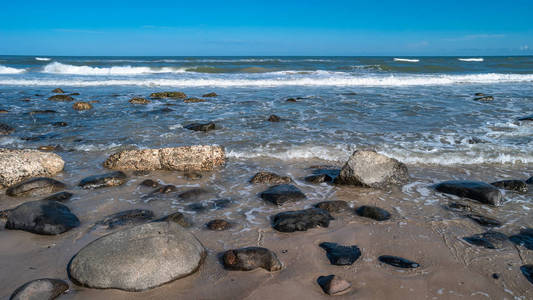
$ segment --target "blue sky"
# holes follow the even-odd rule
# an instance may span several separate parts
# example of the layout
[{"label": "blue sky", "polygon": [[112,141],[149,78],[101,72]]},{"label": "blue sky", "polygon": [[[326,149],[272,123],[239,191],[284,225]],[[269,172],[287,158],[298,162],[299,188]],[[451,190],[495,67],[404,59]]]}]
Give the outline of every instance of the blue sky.
[{"label": "blue sky", "polygon": [[210,0],[198,1],[64,1],[3,1],[0,10],[0,54],[43,55],[296,55],[533,55],[533,50],[533,0],[495,1],[343,1],[289,1],[214,1]]}]

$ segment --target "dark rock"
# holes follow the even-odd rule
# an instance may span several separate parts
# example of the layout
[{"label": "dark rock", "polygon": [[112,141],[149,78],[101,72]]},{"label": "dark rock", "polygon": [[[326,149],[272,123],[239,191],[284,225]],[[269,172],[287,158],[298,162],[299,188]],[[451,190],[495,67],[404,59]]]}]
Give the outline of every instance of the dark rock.
[{"label": "dark rock", "polygon": [[65,93],[61,88],[57,88],[53,90],[52,89],[52,93]]},{"label": "dark rock", "polygon": [[51,178],[41,177],[37,177],[22,182],[15,185],[11,187],[6,190],[6,195],[13,197],[32,196],[40,196],[57,192],[65,188],[67,186],[61,182]]},{"label": "dark rock", "polygon": [[65,122],[61,122],[63,121],[59,122],[52,123],[52,126],[59,127],[65,127],[69,125]]},{"label": "dark rock", "polygon": [[267,121],[274,122],[280,122],[281,118],[279,116],[272,114],[274,115],[270,115],[267,120]]},{"label": "dark rock", "polygon": [[150,94],[150,98],[155,99],[171,98],[176,99],[183,99],[187,98],[186,94],[182,92],[156,92]]},{"label": "dark rock", "polygon": [[318,245],[325,250],[326,250],[327,254],[326,254],[332,265],[351,265],[361,256],[361,252],[359,248],[355,245],[349,246],[344,246],[336,243],[324,242]]},{"label": "dark rock", "polygon": [[51,300],[56,298],[64,292],[69,289],[69,285],[63,280],[46,278],[38,279],[26,283],[15,290],[9,299],[12,300]]},{"label": "dark rock", "polygon": [[22,140],[29,141],[41,141],[49,139],[54,139],[60,136],[58,135],[60,134],[52,133],[48,133],[46,134],[33,136],[25,137],[21,137]]},{"label": "dark rock", "polygon": [[195,172],[188,172],[184,174],[184,177],[188,180],[198,180],[202,178],[202,174]]},{"label": "dark rock", "polygon": [[450,202],[445,208],[450,209],[448,210],[459,212],[468,212],[472,211],[472,208],[468,205],[463,203],[455,202]]},{"label": "dark rock", "polygon": [[63,191],[63,192],[56,193],[47,197],[41,200],[57,201],[60,202],[65,202],[69,200],[73,195],[72,193]]},{"label": "dark rock", "polygon": [[407,259],[395,256],[385,255],[381,256],[379,256],[378,259],[380,262],[401,268],[418,268],[420,265],[417,263]]},{"label": "dark rock", "polygon": [[497,273],[493,273],[492,276],[493,279],[499,279],[500,277],[501,276]]},{"label": "dark rock", "polygon": [[49,235],[55,235],[60,234],[78,226],[80,224],[79,220],[70,210],[67,206],[56,201],[44,200],[37,200],[24,203],[9,211],[8,218],[6,224],[6,229],[22,230],[38,234]]},{"label": "dark rock", "polygon": [[282,205],[287,202],[295,202],[306,198],[305,194],[302,193],[298,188],[293,185],[285,184],[276,185],[269,188],[260,194],[260,197],[265,200],[277,205]]},{"label": "dark rock", "polygon": [[217,199],[212,201],[213,207],[215,209],[220,210],[218,209],[223,209],[227,208],[232,205],[232,200],[230,199]]},{"label": "dark rock", "polygon": [[473,99],[476,101],[493,101],[494,99],[494,97],[492,96],[482,96],[484,97],[479,97]]},{"label": "dark rock", "polygon": [[533,114],[531,115],[525,116],[518,119],[520,121],[533,121]]},{"label": "dark rock", "polygon": [[54,95],[50,97],[49,96],[48,100],[53,101],[73,101],[74,99],[74,98],[68,95]]},{"label": "dark rock", "polygon": [[194,211],[198,213],[200,213],[204,212],[209,208],[207,204],[200,202],[196,202],[198,203],[192,203],[188,205],[187,204],[187,209],[190,210]]},{"label": "dark rock", "polygon": [[206,132],[217,129],[215,123],[211,122],[207,123],[195,123],[189,124],[184,126],[184,128],[195,131],[201,131]]},{"label": "dark rock", "polygon": [[48,114],[57,113],[57,111],[53,110],[33,110],[35,111],[30,111],[29,113],[30,115],[37,114]]},{"label": "dark rock", "polygon": [[143,197],[143,198],[147,198],[156,197],[160,195],[163,195],[175,192],[178,190],[174,185],[165,185],[158,188],[157,188],[148,194],[144,196]]},{"label": "dark rock", "polygon": [[282,212],[275,215],[271,218],[272,222],[272,226],[276,231],[284,232],[305,231],[312,228],[319,227],[328,227],[330,220],[334,219],[327,211],[317,208],[311,208],[302,210]]},{"label": "dark rock", "polygon": [[216,220],[212,220],[207,223],[206,222],[206,227],[211,230],[221,231],[224,230],[231,228],[231,223],[228,222],[228,221],[220,219],[214,219]]},{"label": "dark rock", "polygon": [[7,135],[12,133],[15,129],[12,127],[6,124],[0,123],[0,135]]},{"label": "dark rock", "polygon": [[345,280],[339,276],[331,274],[332,275],[318,277],[317,282],[325,293],[329,295],[339,295],[343,294],[349,290],[351,286],[351,283]]},{"label": "dark rock", "polygon": [[77,92],[73,92],[75,93],[71,93],[68,95],[73,96],[78,96],[81,94]]},{"label": "dark rock", "polygon": [[192,226],[192,222],[183,213],[179,212],[175,212],[159,219],[152,221],[155,222],[172,222],[180,225],[185,228],[191,227]]},{"label": "dark rock", "polygon": [[9,111],[4,109],[0,109],[0,114],[5,114],[9,112]]},{"label": "dark rock", "polygon": [[151,172],[148,170],[135,170],[133,173],[134,176],[145,176],[150,174]]},{"label": "dark rock", "polygon": [[85,189],[94,189],[107,187],[118,186],[124,184],[127,180],[126,174],[120,171],[115,171],[108,173],[99,175],[95,175],[91,176],[85,178],[80,181],[79,186]]},{"label": "dark rock", "polygon": [[108,230],[116,227],[121,226],[137,224],[144,223],[150,220],[154,217],[154,213],[150,210],[138,209],[131,209],[133,210],[128,210],[120,212],[107,216],[102,220],[95,224],[101,226],[106,226]]},{"label": "dark rock", "polygon": [[440,192],[454,195],[475,200],[481,203],[493,205],[501,205],[502,201],[502,194],[497,188],[492,185],[483,182],[473,181],[467,181],[454,180],[442,182],[434,186],[436,190]]},{"label": "dark rock", "polygon": [[316,175],[312,175],[305,177],[304,181],[311,183],[315,183],[315,184],[327,182],[333,182],[333,178],[331,177],[327,174],[318,174]]},{"label": "dark rock", "polygon": [[514,235],[509,238],[512,242],[518,245],[521,245],[525,247],[530,250],[533,250],[533,228],[524,228],[526,229],[521,229],[519,234]]},{"label": "dark rock", "polygon": [[155,181],[150,179],[147,179],[143,181],[138,185],[147,187],[156,188],[160,186],[160,184],[159,183]]},{"label": "dark rock", "polygon": [[202,97],[207,97],[205,98],[210,97],[216,97],[218,96],[215,92],[212,92],[202,95]]},{"label": "dark rock", "polygon": [[164,107],[166,108],[151,110],[153,111],[149,111],[149,113],[154,114],[165,113],[169,113],[174,111],[174,110],[167,107]]},{"label": "dark rock", "polygon": [[508,237],[504,234],[499,232],[493,231],[487,231],[487,232],[466,237],[463,238],[465,241],[473,245],[480,246],[490,249],[498,249],[503,248],[508,241]]},{"label": "dark rock", "polygon": [[520,271],[521,270],[523,274],[529,282],[533,284],[533,265],[531,264],[529,265],[524,265],[520,267]]},{"label": "dark rock", "polygon": [[350,208],[347,202],[345,201],[340,200],[336,200],[334,201],[325,201],[315,204],[315,207],[318,208],[328,211],[330,213],[338,213],[350,210]]},{"label": "dark rock", "polygon": [[281,176],[277,174],[270,172],[258,172],[251,178],[249,182],[251,183],[270,184],[287,184],[292,182],[292,179],[288,176]]},{"label": "dark rock", "polygon": [[527,184],[533,184],[533,176],[531,177],[525,181]]},{"label": "dark rock", "polygon": [[139,97],[135,97],[131,99],[130,98],[129,103],[134,104],[147,104],[151,103],[151,101],[144,98]]},{"label": "dark rock", "polygon": [[498,227],[503,225],[501,222],[495,219],[481,215],[477,214],[467,214],[466,217],[467,217],[474,221],[482,226],[487,227]]},{"label": "dark rock", "polygon": [[286,102],[298,102],[297,99],[293,98],[290,98],[286,99]]},{"label": "dark rock", "polygon": [[275,253],[266,248],[256,247],[248,247],[246,248],[234,249],[226,251],[222,255],[222,262],[224,267],[229,270],[248,271],[253,270],[258,268],[262,268],[268,271],[276,271],[281,270],[282,266]]},{"label": "dark rock", "polygon": [[491,183],[491,185],[495,186],[502,189],[515,191],[524,193],[528,191],[528,188],[526,182],[521,180],[501,180],[503,181],[499,181]]},{"label": "dark rock", "polygon": [[187,98],[182,101],[185,103],[195,103],[206,102],[207,100],[199,98],[193,97],[189,97],[191,98]]},{"label": "dark rock", "polygon": [[389,212],[381,208],[373,206],[368,206],[364,205],[366,206],[361,206],[355,210],[358,216],[369,218],[379,221],[384,221],[390,219],[391,216]]},{"label": "dark rock", "polygon": [[183,192],[178,195],[181,199],[186,200],[190,200],[197,199],[204,195],[210,193],[206,190],[201,188],[193,188]]},{"label": "dark rock", "polygon": [[483,93],[475,93],[474,96],[478,97],[482,97],[486,95]]},{"label": "dark rock", "polygon": [[90,103],[86,102],[81,102],[75,102],[72,106],[73,109],[79,111],[85,110],[89,110],[93,108],[93,107]]}]

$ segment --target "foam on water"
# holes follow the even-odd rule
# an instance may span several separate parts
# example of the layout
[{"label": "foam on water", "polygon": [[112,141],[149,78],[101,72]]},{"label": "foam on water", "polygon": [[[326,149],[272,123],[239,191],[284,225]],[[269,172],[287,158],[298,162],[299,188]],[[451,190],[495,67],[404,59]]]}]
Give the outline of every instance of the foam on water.
[{"label": "foam on water", "polygon": [[23,69],[19,69],[10,67],[5,67],[7,66],[0,65],[0,74],[18,74],[23,73],[27,70]]},{"label": "foam on water", "polygon": [[399,58],[395,58],[392,60],[399,62],[418,62],[421,60],[417,59],[413,59]]},{"label": "foam on water", "polygon": [[143,67],[124,66],[102,67],[80,66],[58,63],[60,62],[54,62],[47,65],[43,68],[43,73],[60,74],[87,75],[105,75],[109,76],[120,75],[136,75],[160,73],[179,73],[186,72],[184,68],[163,67],[159,68]]},{"label": "foam on water", "polygon": [[50,61],[51,59],[52,58],[42,57],[35,57],[35,60],[40,61]]},{"label": "foam on water", "polygon": [[482,62],[485,60],[482,58],[458,58],[459,61],[468,62]]}]

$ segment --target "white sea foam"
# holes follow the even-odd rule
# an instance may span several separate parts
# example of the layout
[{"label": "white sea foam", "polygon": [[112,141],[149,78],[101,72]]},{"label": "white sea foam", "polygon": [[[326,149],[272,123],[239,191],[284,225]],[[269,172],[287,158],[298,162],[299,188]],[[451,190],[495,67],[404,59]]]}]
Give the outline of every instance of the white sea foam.
[{"label": "white sea foam", "polygon": [[418,62],[421,60],[417,59],[413,59],[399,58],[395,58],[392,60],[399,62]]},{"label": "white sea foam", "polygon": [[42,57],[35,57],[35,60],[40,61],[50,61],[51,59],[52,58]]},{"label": "white sea foam", "polygon": [[80,66],[58,63],[60,62],[54,62],[47,65],[43,68],[43,73],[61,74],[84,75],[136,75],[160,73],[180,73],[185,72],[185,68],[178,68],[166,67],[158,68],[144,67],[122,66],[102,67]]},{"label": "white sea foam", "polygon": [[0,65],[0,74],[18,74],[22,73],[26,71],[25,69],[20,69],[9,67],[4,66]]},{"label": "white sea foam", "polygon": [[468,62],[482,62],[485,60],[482,58],[458,58],[459,61]]}]

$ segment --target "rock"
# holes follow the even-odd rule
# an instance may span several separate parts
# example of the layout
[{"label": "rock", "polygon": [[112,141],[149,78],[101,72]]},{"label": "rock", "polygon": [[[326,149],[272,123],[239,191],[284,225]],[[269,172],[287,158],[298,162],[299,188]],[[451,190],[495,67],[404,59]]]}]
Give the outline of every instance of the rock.
[{"label": "rock", "polygon": [[8,135],[12,133],[15,129],[12,127],[6,124],[0,123],[0,135]]},{"label": "rock", "polygon": [[172,222],[177,224],[185,228],[191,227],[192,223],[183,213],[179,212],[176,212],[161,218],[153,221],[154,222]]},{"label": "rock", "polygon": [[[71,93],[68,95],[73,96],[78,96],[81,94],[77,92],[73,92],[75,93]],[[96,101],[94,100],[90,102]]]},{"label": "rock", "polygon": [[164,108],[160,109],[157,109],[149,111],[150,114],[153,114],[168,113],[175,111],[167,107]]},{"label": "rock", "polygon": [[65,127],[69,125],[65,122],[55,122],[51,124],[53,125],[51,126],[60,127]]},{"label": "rock", "polygon": [[12,300],[50,300],[54,299],[69,289],[69,285],[63,280],[46,278],[38,279],[26,283],[15,290],[9,299]]},{"label": "rock", "polygon": [[452,211],[461,212],[468,212],[472,211],[472,208],[468,205],[463,203],[455,202],[450,202],[449,204],[445,206],[445,208]]},{"label": "rock", "polygon": [[379,221],[384,221],[390,219],[391,216],[389,212],[381,208],[373,206],[368,206],[364,205],[366,206],[360,206],[360,207],[356,209],[356,212],[359,216],[373,219]]},{"label": "rock", "polygon": [[216,97],[218,96],[215,92],[211,92],[203,95],[201,96],[205,98],[212,97]]},{"label": "rock", "polygon": [[350,210],[350,208],[347,202],[345,201],[340,200],[336,200],[334,201],[325,201],[315,204],[315,207],[318,208],[328,211],[330,213],[339,213]]},{"label": "rock", "polygon": [[62,101],[60,102],[67,101],[73,101],[74,99],[74,98],[68,95],[54,95],[50,97],[49,96],[48,100],[53,101]]},{"label": "rock", "polygon": [[306,182],[318,184],[318,183],[331,182],[333,181],[333,177],[332,179],[328,174],[318,174],[316,175],[311,175],[304,178],[306,179],[304,179]]},{"label": "rock", "polygon": [[155,99],[171,98],[176,99],[183,99],[187,98],[186,94],[182,92],[156,92],[150,94],[150,98]]},{"label": "rock", "polygon": [[454,180],[442,182],[434,186],[435,189],[440,192],[455,195],[461,197],[472,199],[484,204],[495,205],[497,206],[502,204],[502,194],[497,188],[492,185],[483,182],[473,181],[467,181]]},{"label": "rock", "polygon": [[503,225],[501,222],[495,219],[481,215],[477,214],[467,214],[466,217],[467,217],[474,221],[482,226],[489,227],[498,227]]},{"label": "rock", "polygon": [[0,114],[5,114],[9,112],[9,111],[4,109],[0,109]]},{"label": "rock", "polygon": [[62,148],[58,145],[48,145],[46,146],[40,146],[39,145],[38,150],[43,151],[54,151],[59,150]]},{"label": "rock", "polygon": [[67,206],[56,201],[46,200],[34,201],[26,202],[10,210],[8,214],[8,218],[6,224],[6,229],[22,230],[38,234],[49,235],[55,235],[60,234],[78,226],[80,223],[78,218],[70,210]]},{"label": "rock", "polygon": [[183,175],[187,180],[198,180],[202,178],[202,174],[195,172],[188,172]]},{"label": "rock", "polygon": [[361,150],[357,150],[352,155],[344,166],[343,166],[339,175],[335,180],[335,184],[345,184],[375,188],[383,188],[390,185],[400,185],[406,183],[409,179],[407,167],[403,163],[373,151]]},{"label": "rock", "polygon": [[155,170],[197,171],[208,171],[225,164],[225,152],[223,148],[219,146],[183,146],[183,147],[137,150],[124,150],[111,155],[104,163],[104,167],[111,169],[126,170],[144,170],[148,171]]},{"label": "rock", "polygon": [[47,197],[41,200],[47,200],[51,201],[64,202],[68,201],[73,195],[72,193],[63,191],[63,192],[56,193]]},{"label": "rock", "polygon": [[186,206],[188,210],[194,211],[197,213],[201,213],[205,212],[208,208],[208,205],[204,203],[200,202],[196,202],[198,203],[192,203]]},{"label": "rock", "polygon": [[490,184],[492,185],[502,189],[515,191],[523,193],[527,193],[528,189],[526,182],[521,180],[504,180],[500,181],[497,181]]},{"label": "rock", "polygon": [[519,118],[518,121],[533,121],[533,114],[531,115],[530,115],[522,117]]},{"label": "rock", "polygon": [[135,97],[131,99],[130,98],[129,103],[134,104],[147,104],[151,103],[151,101],[144,98],[139,97]]},{"label": "rock", "polygon": [[523,246],[530,250],[533,250],[533,228],[524,228],[526,229],[521,229],[519,234],[514,235],[509,238],[515,244]]},{"label": "rock", "polygon": [[281,120],[282,119],[278,116],[273,114],[269,116],[267,120],[267,121],[272,122],[280,122]]},{"label": "rock", "polygon": [[292,179],[288,176],[281,176],[277,174],[270,172],[258,172],[251,178],[249,182],[255,184],[255,183],[266,184],[287,184],[292,182]]},{"label": "rock", "polygon": [[171,193],[176,192],[178,189],[173,185],[164,185],[157,188],[155,189],[148,194],[142,197],[144,199],[148,199]]},{"label": "rock", "polygon": [[206,190],[201,188],[193,188],[181,193],[178,195],[181,199],[186,200],[191,200],[196,199],[204,195],[210,193]]},{"label": "rock", "polygon": [[503,248],[508,241],[508,237],[504,234],[496,231],[489,231],[482,233],[473,235],[468,237],[464,237],[463,240],[473,245],[480,246],[490,249],[498,249]]},{"label": "rock", "polygon": [[81,111],[82,110],[87,110],[92,109],[92,105],[90,103],[86,102],[75,102],[72,107],[75,110]]},{"label": "rock", "polygon": [[248,247],[246,248],[234,249],[226,251],[222,255],[222,261],[224,268],[229,270],[246,271],[262,268],[268,271],[278,271],[282,269],[282,265],[275,253],[266,248],[256,247]]},{"label": "rock", "polygon": [[531,177],[525,181],[527,185],[528,184],[533,184],[533,176]]},{"label": "rock", "polygon": [[321,209],[315,208],[310,208],[302,210],[282,212],[275,215],[271,218],[272,222],[272,226],[276,231],[284,232],[305,231],[312,228],[319,227],[328,227],[330,220],[335,219],[326,211]]},{"label": "rock", "polygon": [[332,275],[318,277],[317,282],[325,293],[329,295],[339,295],[343,294],[349,290],[351,286],[351,283],[338,276],[331,274]]},{"label": "rock", "polygon": [[287,202],[295,202],[306,198],[305,194],[302,193],[298,188],[293,185],[285,184],[276,185],[269,188],[260,194],[260,196],[263,200],[268,201],[274,204],[278,205],[282,205]]},{"label": "rock", "polygon": [[493,279],[499,279],[500,278],[500,274],[496,273],[493,273],[492,276]]},{"label": "rock", "polygon": [[57,113],[57,111],[53,110],[33,110],[35,111],[30,111],[29,113],[30,115],[39,114],[48,114]]},{"label": "rock", "polygon": [[154,214],[151,210],[139,209],[131,209],[133,210],[128,210],[120,212],[107,216],[102,220],[95,224],[101,226],[105,226],[109,229],[112,229],[118,226],[130,225],[144,223],[154,218]]},{"label": "rock", "polygon": [[417,263],[407,259],[400,257],[387,255],[383,255],[378,257],[378,260],[383,263],[397,267],[402,268],[418,268],[420,265]]},{"label": "rock", "polygon": [[529,282],[533,284],[533,265],[531,264],[527,265],[524,265],[520,267],[520,271],[521,270],[523,274]]},{"label": "rock", "polygon": [[482,96],[484,97],[479,97],[473,99],[476,101],[492,101],[494,100],[493,96]]},{"label": "rock", "polygon": [[211,230],[221,231],[224,230],[231,228],[231,223],[228,222],[228,221],[220,219],[214,219],[216,220],[212,220],[207,223],[206,222],[206,227]]},{"label": "rock", "polygon": [[286,99],[286,102],[298,102],[297,99],[293,98],[290,98]]},{"label": "rock", "polygon": [[141,171],[133,171],[133,175],[136,176],[145,176],[150,174],[152,172],[144,170],[139,170]]},{"label": "rock", "polygon": [[0,149],[0,188],[8,187],[20,182],[25,179],[30,177],[47,176],[52,176],[63,170],[64,162],[61,157],[53,153],[49,153],[35,150],[16,150]]},{"label": "rock", "polygon": [[142,186],[154,188],[158,188],[160,185],[159,183],[155,181],[150,179],[147,179],[143,181],[138,185]]},{"label": "rock", "polygon": [[351,265],[361,256],[361,252],[359,248],[355,245],[349,246],[344,246],[336,243],[324,242],[318,245],[328,253],[326,254],[332,265]]},{"label": "rock", "polygon": [[207,102],[205,101],[207,100],[198,98],[192,97],[191,98],[187,98],[182,101],[185,103],[194,103]]},{"label": "rock", "polygon": [[62,190],[67,186],[61,182],[51,178],[41,177],[37,177],[22,182],[15,185],[11,187],[6,190],[6,195],[13,197],[18,197],[29,196],[27,197],[40,196],[50,194]]},{"label": "rock", "polygon": [[91,176],[85,178],[80,181],[79,186],[85,189],[94,189],[107,187],[118,186],[124,184],[127,180],[126,174],[121,171],[115,171],[108,173],[99,175],[95,175]]},{"label": "rock", "polygon": [[482,97],[486,95],[483,93],[475,93],[474,96],[478,97]]},{"label": "rock", "polygon": [[206,132],[217,129],[215,123],[211,122],[207,122],[209,123],[194,123],[183,126],[184,128],[195,131],[201,131]]},{"label": "rock", "polygon": [[52,89],[52,93],[65,93],[61,88],[57,88],[53,90]]}]

